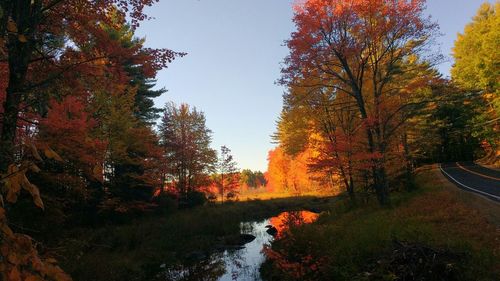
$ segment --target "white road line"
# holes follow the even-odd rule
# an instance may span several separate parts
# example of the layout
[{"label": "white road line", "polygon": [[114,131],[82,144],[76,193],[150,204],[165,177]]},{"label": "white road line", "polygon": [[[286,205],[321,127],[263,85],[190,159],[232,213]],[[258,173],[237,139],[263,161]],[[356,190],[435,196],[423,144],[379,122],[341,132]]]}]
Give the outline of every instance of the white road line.
[{"label": "white road line", "polygon": [[485,192],[476,189],[468,186],[460,182],[453,177],[443,169],[441,163],[439,166],[441,171],[458,184],[468,189],[473,190],[473,191],[487,196],[490,197],[497,198],[495,199],[500,200],[500,196],[498,196]]}]

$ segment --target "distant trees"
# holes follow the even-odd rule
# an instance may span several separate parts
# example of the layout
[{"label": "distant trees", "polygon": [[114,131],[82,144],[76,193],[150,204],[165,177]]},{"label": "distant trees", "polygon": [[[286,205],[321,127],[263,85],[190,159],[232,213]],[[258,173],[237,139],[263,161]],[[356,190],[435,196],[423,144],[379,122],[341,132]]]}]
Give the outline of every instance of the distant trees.
[{"label": "distant trees", "polygon": [[320,192],[331,191],[333,187],[332,182],[331,174],[325,173],[319,173],[311,170],[309,166],[311,159],[316,153],[313,149],[309,149],[296,155],[290,155],[286,153],[282,147],[277,147],[269,152],[268,157],[268,169],[266,175],[266,179],[267,183],[266,187],[269,192],[288,193],[288,194],[297,195],[309,192]]},{"label": "distant trees", "polygon": [[240,186],[245,187],[249,189],[254,189],[265,186],[267,182],[264,175],[261,171],[255,171],[255,172],[249,169],[243,169],[240,173],[240,180],[239,182]]},{"label": "distant trees", "polygon": [[164,178],[175,185],[180,194],[185,195],[189,192],[195,191],[199,187],[205,183],[208,174],[213,171],[216,160],[216,151],[210,148],[212,131],[206,127],[204,114],[195,108],[185,104],[178,106],[173,103],[167,103],[164,109],[164,113],[159,126],[160,142],[165,159],[164,165],[165,171]]}]

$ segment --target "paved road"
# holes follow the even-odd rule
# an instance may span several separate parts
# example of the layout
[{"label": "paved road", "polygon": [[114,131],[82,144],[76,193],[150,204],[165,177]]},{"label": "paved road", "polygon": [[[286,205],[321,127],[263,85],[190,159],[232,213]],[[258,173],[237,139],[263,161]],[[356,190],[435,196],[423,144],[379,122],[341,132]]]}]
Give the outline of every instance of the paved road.
[{"label": "paved road", "polygon": [[462,189],[480,194],[500,203],[500,171],[490,169],[471,162],[458,162],[454,163],[440,164],[441,172],[453,183]]}]

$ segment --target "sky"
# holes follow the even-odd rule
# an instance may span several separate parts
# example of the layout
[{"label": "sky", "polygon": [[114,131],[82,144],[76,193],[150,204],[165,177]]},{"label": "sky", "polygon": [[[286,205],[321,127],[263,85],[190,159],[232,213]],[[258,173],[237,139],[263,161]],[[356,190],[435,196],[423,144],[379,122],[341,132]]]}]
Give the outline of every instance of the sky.
[{"label": "sky", "polygon": [[[222,144],[230,148],[239,168],[265,171],[267,167],[267,155],[269,150],[276,146],[272,141],[271,135],[275,132],[276,122],[282,107],[282,95],[285,89],[275,83],[280,76],[280,64],[288,52],[283,43],[295,29],[292,19],[293,14],[292,7],[293,0],[161,0],[145,12],[154,19],[143,22],[135,35],[146,38],[146,46],[157,48],[168,48],[176,51],[189,53],[185,57],[176,59],[168,68],[160,71],[157,77],[157,86],[166,88],[168,92],[155,100],[156,106],[163,107],[166,102],[187,103],[205,113],[207,127],[213,131],[213,148],[219,149]],[[433,20],[439,23],[442,36],[437,39],[441,53],[450,59],[438,67],[443,75],[448,76],[452,61],[450,55],[456,36],[472,18],[484,0],[428,0],[427,9]]]}]

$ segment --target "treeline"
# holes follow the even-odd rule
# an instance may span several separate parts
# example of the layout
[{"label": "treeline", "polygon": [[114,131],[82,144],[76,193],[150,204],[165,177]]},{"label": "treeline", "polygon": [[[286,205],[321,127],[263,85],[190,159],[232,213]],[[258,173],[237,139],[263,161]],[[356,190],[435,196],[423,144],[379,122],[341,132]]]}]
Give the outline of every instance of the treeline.
[{"label": "treeline", "polygon": [[[416,167],[425,163],[471,160],[475,160],[488,154],[493,162],[499,160],[500,134],[499,121],[500,111],[498,53],[498,4],[484,4],[462,35],[457,38],[453,52],[455,63],[452,70],[452,79],[443,78],[434,67],[443,60],[433,49],[438,26],[423,14],[425,1],[371,1],[369,7],[360,1],[339,1],[309,0],[297,6],[294,19],[297,29],[286,42],[290,51],[285,60],[280,83],[288,88],[283,97],[284,103],[275,138],[280,146],[269,154],[269,182],[281,189],[309,188],[318,184],[317,177],[344,187],[352,198],[358,191],[374,191],[381,204],[389,204],[389,192],[395,181],[405,181],[407,188],[412,188],[412,174]],[[293,177],[298,174],[302,175],[297,180]]]}]

